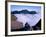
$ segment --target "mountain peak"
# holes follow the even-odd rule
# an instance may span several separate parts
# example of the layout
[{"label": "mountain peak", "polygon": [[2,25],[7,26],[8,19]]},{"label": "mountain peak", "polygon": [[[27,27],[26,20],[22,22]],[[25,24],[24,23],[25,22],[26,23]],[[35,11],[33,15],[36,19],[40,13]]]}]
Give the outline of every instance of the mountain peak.
[{"label": "mountain peak", "polygon": [[10,13],[13,14],[36,14],[38,12],[34,11],[30,11],[26,10],[22,10],[20,11],[14,11]]}]

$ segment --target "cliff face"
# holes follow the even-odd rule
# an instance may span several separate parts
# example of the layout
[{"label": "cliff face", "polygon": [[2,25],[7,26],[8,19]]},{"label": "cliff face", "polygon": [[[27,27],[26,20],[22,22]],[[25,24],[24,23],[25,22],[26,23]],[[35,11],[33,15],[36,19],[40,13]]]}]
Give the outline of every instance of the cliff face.
[{"label": "cliff face", "polygon": [[23,23],[18,21],[17,22],[17,17],[13,15],[11,15],[11,29],[15,30],[13,29],[19,29],[23,27]]},{"label": "cliff face", "polygon": [[10,13],[13,14],[37,14],[37,12],[35,11],[30,11],[26,10],[22,10],[20,11],[14,11]]}]

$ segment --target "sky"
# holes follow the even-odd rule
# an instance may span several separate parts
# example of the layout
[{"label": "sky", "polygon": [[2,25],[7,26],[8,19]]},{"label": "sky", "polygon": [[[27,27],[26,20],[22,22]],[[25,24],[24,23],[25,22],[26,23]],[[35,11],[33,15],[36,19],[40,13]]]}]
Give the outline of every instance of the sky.
[{"label": "sky", "polygon": [[11,5],[11,11],[17,11],[15,10],[19,11],[27,9],[29,11],[33,11],[40,12],[41,11],[41,7],[39,6],[28,6],[16,5]]}]

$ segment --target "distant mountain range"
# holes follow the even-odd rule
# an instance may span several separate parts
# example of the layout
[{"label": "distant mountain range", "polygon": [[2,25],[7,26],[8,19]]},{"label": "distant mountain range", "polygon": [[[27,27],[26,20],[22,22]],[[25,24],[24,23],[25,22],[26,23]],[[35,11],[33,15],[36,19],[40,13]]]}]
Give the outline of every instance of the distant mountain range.
[{"label": "distant mountain range", "polygon": [[11,14],[37,14],[37,12],[35,11],[30,11],[26,10],[23,10],[19,11],[12,11]]}]

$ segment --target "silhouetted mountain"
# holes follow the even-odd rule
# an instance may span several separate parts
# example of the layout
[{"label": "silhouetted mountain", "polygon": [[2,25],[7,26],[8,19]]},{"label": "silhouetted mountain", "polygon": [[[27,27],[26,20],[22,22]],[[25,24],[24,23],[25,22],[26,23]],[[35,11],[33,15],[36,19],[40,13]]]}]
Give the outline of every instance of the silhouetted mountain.
[{"label": "silhouetted mountain", "polygon": [[35,11],[30,11],[26,10],[22,10],[20,11],[14,11],[10,13],[13,14],[37,14],[37,12]]}]

